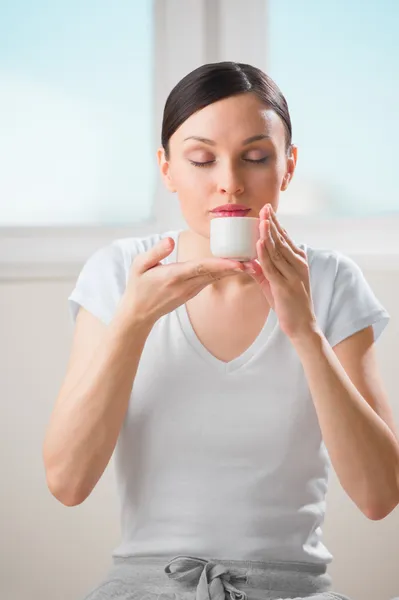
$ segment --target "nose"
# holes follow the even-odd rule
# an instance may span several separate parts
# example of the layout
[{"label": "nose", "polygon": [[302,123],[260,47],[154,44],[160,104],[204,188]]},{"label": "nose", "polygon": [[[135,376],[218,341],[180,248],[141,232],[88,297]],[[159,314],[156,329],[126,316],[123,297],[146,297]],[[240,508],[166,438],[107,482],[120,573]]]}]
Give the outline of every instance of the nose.
[{"label": "nose", "polygon": [[219,173],[218,184],[218,192],[223,195],[233,196],[241,194],[244,190],[244,185],[236,170],[231,167],[226,167],[223,171]]}]

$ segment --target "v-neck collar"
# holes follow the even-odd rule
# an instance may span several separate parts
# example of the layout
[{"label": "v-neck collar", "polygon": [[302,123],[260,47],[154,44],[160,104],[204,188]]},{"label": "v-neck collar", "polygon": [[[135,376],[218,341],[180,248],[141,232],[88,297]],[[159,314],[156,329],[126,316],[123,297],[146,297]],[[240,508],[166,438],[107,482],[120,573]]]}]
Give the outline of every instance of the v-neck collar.
[{"label": "v-neck collar", "polygon": [[[202,343],[195,332],[190,320],[187,309],[186,304],[182,304],[175,311],[181,328],[187,340],[200,357],[210,365],[222,373],[230,373],[235,371],[246,364],[255,356],[261,352],[268,344],[272,334],[278,325],[278,320],[275,312],[271,308],[260,332],[254,341],[242,354],[230,361],[226,362],[215,357]],[[167,258],[164,262],[171,263],[176,262],[178,250],[178,241],[180,233],[185,230],[177,230],[169,234],[174,240],[175,244],[174,250]]]}]

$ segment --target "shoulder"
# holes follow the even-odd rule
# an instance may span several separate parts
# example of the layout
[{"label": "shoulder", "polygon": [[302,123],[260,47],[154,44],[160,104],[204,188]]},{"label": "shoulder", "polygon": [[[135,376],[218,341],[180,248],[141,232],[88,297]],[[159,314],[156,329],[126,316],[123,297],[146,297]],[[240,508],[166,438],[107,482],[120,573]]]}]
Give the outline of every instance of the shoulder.
[{"label": "shoulder", "polygon": [[128,237],[115,240],[111,245],[118,248],[127,266],[131,266],[130,265],[136,255],[149,251],[154,246],[161,240],[167,237],[171,237],[175,239],[177,231],[173,230],[169,230],[161,233],[154,233],[141,237]]},{"label": "shoulder", "polygon": [[324,307],[331,307],[332,302],[336,302],[342,310],[344,303],[348,301],[352,303],[361,296],[371,292],[370,288],[360,267],[354,260],[347,255],[339,251],[334,249],[310,246],[306,244],[299,244],[305,251],[307,255],[312,293],[314,302],[319,308]]},{"label": "shoulder", "polygon": [[358,264],[351,258],[347,255],[337,250],[328,248],[311,246],[307,244],[303,243],[297,245],[306,251],[311,277],[315,279],[324,279],[324,283],[329,278],[333,283],[344,275],[348,275],[353,274],[357,276],[362,273]]},{"label": "shoulder", "polygon": [[119,238],[114,240],[108,244],[97,249],[87,260],[85,266],[88,267],[94,267],[96,271],[105,275],[113,275],[114,277],[125,278],[135,257],[141,253],[147,252],[163,238],[173,236],[175,231],[167,231],[162,233],[155,233],[144,236]]},{"label": "shoulder", "polygon": [[105,323],[109,323],[124,292],[128,281],[131,265],[135,257],[139,254],[147,251],[164,237],[173,236],[173,232],[168,232],[151,234],[143,237],[130,237],[117,239],[95,251],[85,262],[79,274],[74,288],[69,298],[72,315],[75,321],[78,312],[79,306],[83,306]]},{"label": "shoulder", "polygon": [[302,243],[301,247],[307,252],[311,284],[312,295],[317,317],[326,337],[331,347],[335,347],[340,342],[361,330],[372,325],[375,342],[376,342],[389,322],[390,316],[367,279],[362,269],[356,261],[347,255],[336,250],[306,246]]}]

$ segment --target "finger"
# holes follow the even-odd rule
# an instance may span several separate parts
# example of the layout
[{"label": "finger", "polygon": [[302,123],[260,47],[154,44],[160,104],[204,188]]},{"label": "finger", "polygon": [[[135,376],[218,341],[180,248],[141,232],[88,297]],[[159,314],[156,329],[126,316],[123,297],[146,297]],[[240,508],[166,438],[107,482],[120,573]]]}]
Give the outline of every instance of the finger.
[{"label": "finger", "polygon": [[262,208],[259,213],[259,216],[260,220],[264,220],[268,218],[269,217],[269,213],[271,206],[270,204],[265,204]]},{"label": "finger", "polygon": [[274,235],[278,237],[278,242],[280,250],[288,263],[292,265],[296,272],[300,274],[308,269],[307,255],[305,251],[299,248],[290,240],[286,231],[281,227],[276,218],[272,220],[273,225],[272,229],[275,233]]},{"label": "finger", "polygon": [[306,290],[310,293],[309,267],[305,253],[305,258],[302,256],[294,252],[291,247],[289,247],[287,243],[281,241],[281,237],[273,222],[271,225],[272,234],[275,239],[275,246],[281,253],[284,258],[284,263],[282,260],[278,265],[279,269],[287,280],[291,282],[291,283],[299,279],[304,283]]},{"label": "finger", "polygon": [[275,213],[272,209],[271,212],[271,216],[272,220],[276,227],[280,235],[282,236],[293,251],[306,259],[306,255],[305,251],[296,246],[296,245],[290,237],[287,231],[281,226]]},{"label": "finger", "polygon": [[241,274],[245,272],[244,270],[237,271],[233,270],[228,271],[215,273],[211,271],[198,276],[189,278],[188,281],[193,285],[199,286],[201,289],[211,284],[219,281],[224,279],[228,277],[237,276],[241,273]]},{"label": "finger", "polygon": [[170,255],[174,248],[175,243],[173,239],[168,237],[161,240],[156,244],[148,251],[142,254],[138,254],[135,258],[134,263],[134,267],[138,273],[143,273],[153,267],[159,264],[160,261]]},{"label": "finger", "polygon": [[275,252],[274,244],[269,231],[270,223],[266,220],[265,220],[260,223],[260,238],[257,244],[257,249],[259,261],[266,278],[270,281],[276,283],[281,282],[284,278],[281,272],[277,268],[275,263],[271,257],[271,253]]},{"label": "finger", "polygon": [[282,274],[287,281],[297,275],[295,269],[288,261],[285,254],[283,246],[279,238],[277,230],[271,220],[265,220],[263,227],[268,233],[265,238],[266,246],[269,252],[269,255],[276,269]]},{"label": "finger", "polygon": [[243,262],[243,264],[245,268],[245,273],[246,273],[251,276],[254,280],[260,283],[265,279],[265,275],[262,268],[261,264],[256,260],[250,260],[252,261]]},{"label": "finger", "polygon": [[274,244],[275,251],[272,255],[272,260],[281,255],[282,260],[279,260],[278,267],[287,279],[295,275],[297,266],[300,259],[288,244],[279,232],[274,222],[270,220],[270,228],[271,234]]},{"label": "finger", "polygon": [[221,277],[231,275],[235,273],[240,273],[244,272],[244,267],[240,262],[227,259],[207,259],[200,262],[196,261],[188,261],[185,263],[185,267],[181,274],[182,279],[191,279],[195,278],[212,279],[216,280]]}]

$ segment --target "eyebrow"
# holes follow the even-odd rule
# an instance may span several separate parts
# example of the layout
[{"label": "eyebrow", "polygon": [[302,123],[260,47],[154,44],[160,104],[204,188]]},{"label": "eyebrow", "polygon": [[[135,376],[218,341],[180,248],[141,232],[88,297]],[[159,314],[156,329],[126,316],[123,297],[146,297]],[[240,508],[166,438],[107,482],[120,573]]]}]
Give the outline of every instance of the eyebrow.
[{"label": "eyebrow", "polygon": [[[258,141],[266,139],[271,139],[269,135],[263,134],[258,134],[244,140],[242,143],[243,146],[247,145],[256,141]],[[190,136],[186,138],[185,137],[184,141],[190,140],[192,139],[210,145],[215,146],[216,142],[207,138],[202,137],[198,136]]]}]

